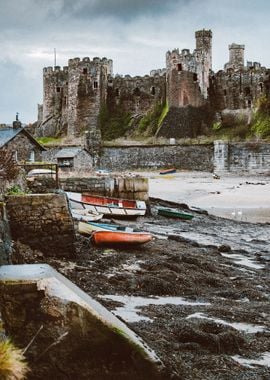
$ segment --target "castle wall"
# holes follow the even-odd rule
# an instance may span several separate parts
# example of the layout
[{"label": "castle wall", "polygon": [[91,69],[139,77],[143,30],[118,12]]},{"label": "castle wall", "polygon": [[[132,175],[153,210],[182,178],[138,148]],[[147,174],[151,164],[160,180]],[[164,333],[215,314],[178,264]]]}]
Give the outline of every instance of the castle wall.
[{"label": "castle wall", "polygon": [[235,70],[230,69],[226,71],[220,71],[215,75],[211,77],[212,92],[211,102],[217,110],[228,109],[233,109],[231,110],[246,108],[250,108],[256,105],[256,101],[264,94],[266,90],[265,83],[266,69],[259,67],[257,68],[253,67],[246,67],[241,70],[233,71]]},{"label": "castle wall", "polygon": [[108,92],[108,102],[109,108],[117,109],[118,108],[128,113],[135,114],[145,114],[151,110],[156,103],[165,101],[166,95],[166,79],[164,73],[155,73],[151,76],[147,75],[143,77],[138,76],[134,77],[127,75],[125,77],[117,76],[109,81]]},{"label": "castle wall", "polygon": [[200,107],[204,102],[200,89],[196,74],[186,71],[179,71],[176,69],[172,69],[169,73],[167,77],[168,95],[168,101],[169,107],[184,107],[190,105],[196,107]]}]

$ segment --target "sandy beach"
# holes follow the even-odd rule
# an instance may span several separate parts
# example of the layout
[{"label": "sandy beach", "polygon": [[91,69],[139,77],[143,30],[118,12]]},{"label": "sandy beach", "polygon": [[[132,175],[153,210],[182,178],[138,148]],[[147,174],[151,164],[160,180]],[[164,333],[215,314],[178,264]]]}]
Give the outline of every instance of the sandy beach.
[{"label": "sandy beach", "polygon": [[200,172],[183,172],[167,175],[161,175],[157,172],[151,172],[139,173],[149,178],[149,192],[151,197],[159,198],[171,201],[188,204],[191,207],[198,207],[207,210],[210,214],[222,217],[256,223],[263,222],[261,223],[270,222],[270,178],[259,176],[221,176],[220,179],[214,179],[212,173]]}]

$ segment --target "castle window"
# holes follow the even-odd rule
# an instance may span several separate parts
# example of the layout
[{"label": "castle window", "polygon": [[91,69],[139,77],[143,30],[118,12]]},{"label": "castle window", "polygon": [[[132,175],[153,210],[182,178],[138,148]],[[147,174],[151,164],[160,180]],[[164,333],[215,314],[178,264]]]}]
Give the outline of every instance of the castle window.
[{"label": "castle window", "polygon": [[227,90],[225,88],[223,91],[224,96],[228,95],[227,94]]},{"label": "castle window", "polygon": [[263,92],[263,83],[259,83],[260,87],[260,91]]},{"label": "castle window", "polygon": [[56,87],[56,92],[59,93],[60,93],[61,89],[60,87]]},{"label": "castle window", "polygon": [[134,90],[134,95],[136,96],[140,96],[140,90],[137,86]]},{"label": "castle window", "polygon": [[182,65],[183,64],[179,63],[177,65],[177,71],[182,71]]},{"label": "castle window", "polygon": [[97,89],[98,87],[98,82],[96,81],[94,81],[94,89]]},{"label": "castle window", "polygon": [[83,68],[83,74],[87,74],[87,68]]},{"label": "castle window", "polygon": [[119,97],[120,95],[120,93],[119,88],[116,88],[115,93],[116,97]]},{"label": "castle window", "polygon": [[154,95],[155,95],[156,91],[154,85],[151,89],[151,94]]},{"label": "castle window", "polygon": [[250,87],[245,87],[244,91],[245,95],[246,96],[250,95],[251,91],[250,93]]},{"label": "castle window", "polygon": [[248,103],[248,108],[251,108],[251,100],[249,98]]},{"label": "castle window", "polygon": [[198,79],[198,77],[196,73],[193,73],[193,80],[195,83]]}]

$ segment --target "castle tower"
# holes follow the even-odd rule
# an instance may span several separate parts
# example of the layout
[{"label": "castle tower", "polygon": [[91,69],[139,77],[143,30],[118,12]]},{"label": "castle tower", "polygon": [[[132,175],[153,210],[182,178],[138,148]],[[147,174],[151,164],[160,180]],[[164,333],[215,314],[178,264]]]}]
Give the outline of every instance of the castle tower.
[{"label": "castle tower", "polygon": [[229,46],[229,65],[231,68],[238,69],[243,67],[244,65],[244,55],[245,45],[241,45],[233,43],[230,45]]},{"label": "castle tower", "polygon": [[210,71],[212,70],[212,31],[203,29],[195,32],[196,44],[196,48],[195,53],[197,64],[197,71],[198,79],[201,90],[202,95],[206,100],[208,98],[209,78]]}]

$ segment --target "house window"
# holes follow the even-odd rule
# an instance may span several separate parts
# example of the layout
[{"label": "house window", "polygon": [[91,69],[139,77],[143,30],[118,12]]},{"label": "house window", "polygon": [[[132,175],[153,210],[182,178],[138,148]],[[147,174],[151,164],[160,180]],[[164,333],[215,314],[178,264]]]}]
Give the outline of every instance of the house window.
[{"label": "house window", "polygon": [[227,90],[225,89],[223,91],[225,97],[227,94]]},{"label": "house window", "polygon": [[96,81],[94,81],[94,89],[97,89],[98,87],[98,82]]},{"label": "house window", "polygon": [[115,93],[116,97],[119,97],[120,95],[120,93],[119,88],[116,88]]},{"label": "house window", "polygon": [[156,92],[155,89],[154,85],[151,89],[151,94],[154,95],[155,95]]},{"label": "house window", "polygon": [[83,74],[87,74],[87,68],[83,68]]},{"label": "house window", "polygon": [[35,153],[36,152],[32,151],[30,153],[29,161],[34,162],[35,160]]},{"label": "house window", "polygon": [[177,65],[177,71],[182,71],[182,65],[183,64],[179,63]]},{"label": "house window", "polygon": [[56,92],[59,93],[60,93],[61,89],[60,87],[56,87]]}]

